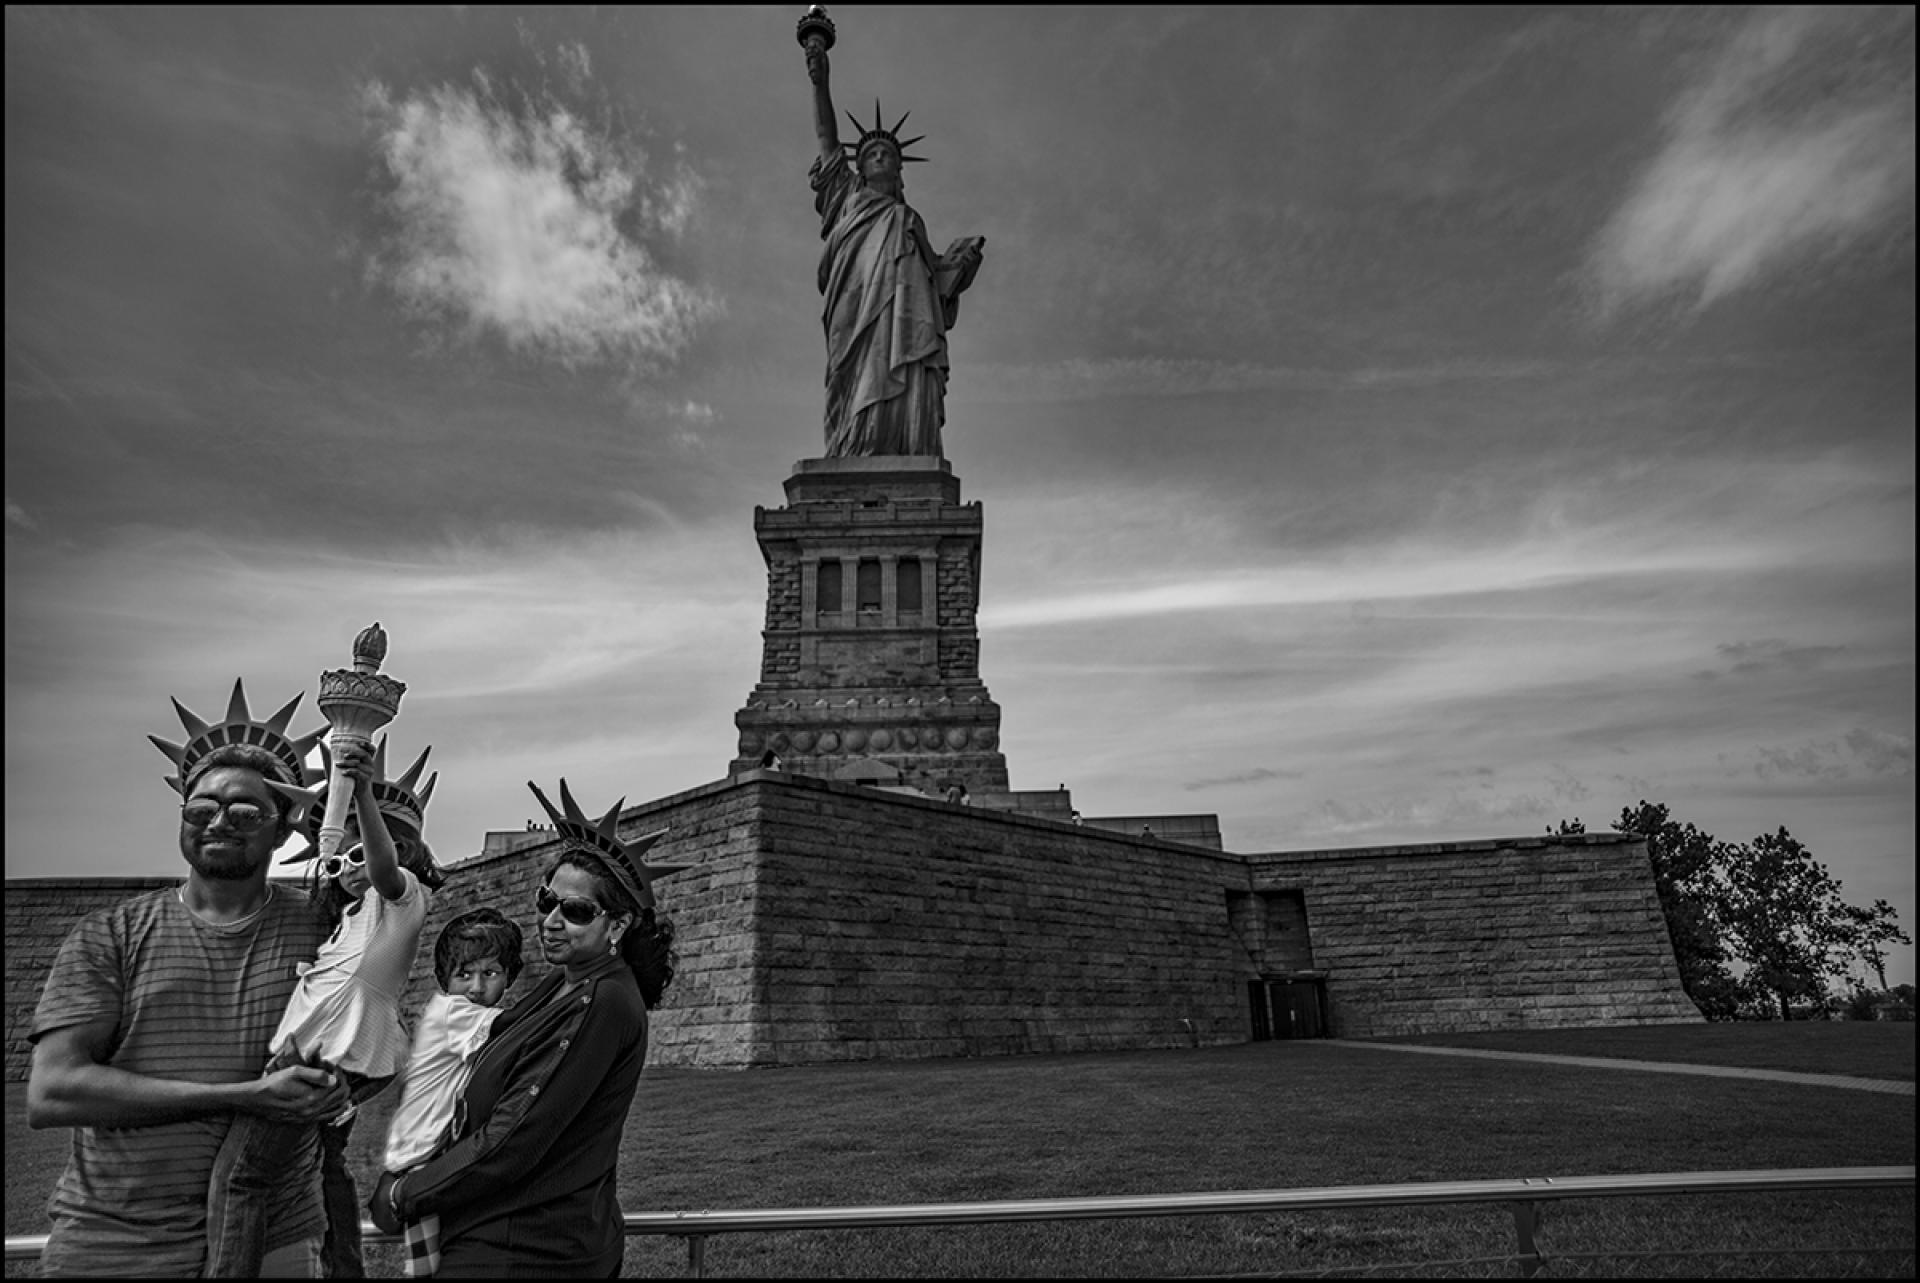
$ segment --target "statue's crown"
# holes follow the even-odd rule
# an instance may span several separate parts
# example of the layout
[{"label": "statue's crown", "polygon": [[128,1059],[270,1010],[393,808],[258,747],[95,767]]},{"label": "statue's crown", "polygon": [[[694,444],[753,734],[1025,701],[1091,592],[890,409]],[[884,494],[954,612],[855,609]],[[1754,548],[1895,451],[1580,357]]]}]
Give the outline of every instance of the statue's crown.
[{"label": "statue's crown", "polygon": [[297,738],[287,735],[287,728],[302,696],[298,695],[263,722],[253,718],[241,680],[236,680],[225,717],[220,723],[207,723],[174,698],[173,705],[188,735],[184,744],[178,744],[150,735],[149,740],[174,764],[177,773],[166,777],[167,784],[183,797],[201,762],[216,751],[231,746],[247,746],[264,752],[274,762],[276,778],[266,778],[266,785],[289,800],[288,823],[299,824],[320,794],[310,786],[318,776],[305,761],[322,740],[326,726]]},{"label": "statue's crown", "polygon": [[199,763],[217,749],[234,745],[247,745],[267,752],[277,764],[282,779],[273,782],[299,790],[316,778],[304,761],[325,734],[325,727],[298,738],[288,736],[287,728],[302,697],[298,695],[263,722],[253,719],[241,680],[236,680],[224,720],[214,724],[204,721],[175,699],[173,705],[189,737],[180,745],[149,735],[149,739],[175,765],[177,773],[166,778],[170,787],[184,795],[186,781],[192,778]]},{"label": "statue's crown", "polygon": [[598,822],[588,819],[573,798],[564,778],[559,782],[563,809],[556,809],[534,782],[527,783],[553,822],[556,831],[567,847],[600,857],[641,908],[656,908],[657,902],[653,887],[654,881],[684,871],[693,866],[680,864],[647,864],[642,857],[668,830],[664,828],[642,836],[630,842],[621,842],[617,830],[625,798],[620,799]]},{"label": "statue's crown", "polygon": [[923,139],[925,135],[903,140],[897,134],[910,114],[905,112],[891,129],[884,128],[879,101],[876,97],[873,127],[869,129],[848,111],[848,118],[861,134],[856,142],[842,144],[850,158],[856,161],[869,144],[878,141],[884,141],[892,145],[903,163],[923,163],[926,158],[908,156],[905,149]]}]

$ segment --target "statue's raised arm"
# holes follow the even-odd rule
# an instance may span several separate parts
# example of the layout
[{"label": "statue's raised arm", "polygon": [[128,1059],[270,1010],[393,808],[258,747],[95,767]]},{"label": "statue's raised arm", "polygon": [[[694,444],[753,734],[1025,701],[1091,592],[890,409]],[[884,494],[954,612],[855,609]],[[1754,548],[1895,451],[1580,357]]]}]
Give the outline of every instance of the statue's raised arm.
[{"label": "statue's raised arm", "polygon": [[941,437],[948,366],[946,332],[957,320],[959,295],[971,285],[982,261],[983,237],[960,237],[942,254],[934,253],[921,217],[905,202],[902,166],[922,159],[905,153],[920,138],[900,139],[905,114],[888,129],[876,101],[871,129],[849,114],[858,141],[842,144],[830,91],[829,54],[836,32],[822,5],[813,5],[796,28],[813,88],[814,122],[819,151],[809,175],[825,244],[817,278],[823,297],[827,350],[825,435],[827,455],[943,455]]},{"label": "statue's raised arm", "polygon": [[828,53],[835,39],[834,27],[823,6],[813,5],[799,23],[798,37],[805,52],[808,75],[813,87],[815,127],[822,157],[837,157],[842,153],[830,90],[830,64]]}]

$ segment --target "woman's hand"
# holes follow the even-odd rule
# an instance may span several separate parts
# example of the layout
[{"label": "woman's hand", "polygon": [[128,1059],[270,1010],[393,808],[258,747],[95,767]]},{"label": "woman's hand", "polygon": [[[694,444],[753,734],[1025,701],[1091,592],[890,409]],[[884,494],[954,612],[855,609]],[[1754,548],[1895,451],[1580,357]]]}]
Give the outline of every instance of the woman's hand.
[{"label": "woman's hand", "polygon": [[383,1171],[368,1202],[368,1211],[377,1227],[388,1234],[400,1234],[404,1225],[393,1205],[392,1194],[400,1179],[399,1174],[391,1171]]}]

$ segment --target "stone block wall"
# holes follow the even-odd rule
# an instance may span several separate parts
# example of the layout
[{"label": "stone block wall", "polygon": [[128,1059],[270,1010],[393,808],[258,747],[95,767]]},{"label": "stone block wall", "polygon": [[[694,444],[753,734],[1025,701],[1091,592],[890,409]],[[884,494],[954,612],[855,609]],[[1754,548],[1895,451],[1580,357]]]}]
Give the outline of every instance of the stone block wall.
[{"label": "stone block wall", "polygon": [[768,605],[765,625],[768,630],[785,631],[796,630],[801,626],[802,616],[800,562],[789,554],[768,559]]},{"label": "stone block wall", "polygon": [[[779,772],[755,771],[629,809],[620,826],[624,838],[668,826],[649,859],[695,867],[659,884],[664,910],[676,926],[680,969],[652,1023],[650,1060],[659,1064],[714,1067],[1235,1043],[1249,1038],[1246,980],[1307,970],[1323,976],[1338,1037],[1700,1019],[1681,989],[1642,840],[1609,834],[1242,856],[991,809],[967,807]],[[178,878],[9,880],[6,899],[8,1080],[25,1079],[31,1012],[59,941],[82,913]],[[459,865],[429,914],[406,1003],[409,1016],[433,993],[432,944],[447,919],[482,903],[498,908],[529,932],[521,993],[546,970],[533,935],[532,896],[558,849],[549,831],[531,831]]]},{"label": "stone block wall", "polygon": [[800,569],[798,561],[789,555],[768,560],[768,606],[766,626],[770,629],[798,629],[801,621],[801,594]]},{"label": "stone block wall", "polygon": [[1227,891],[1226,904],[1229,921],[1246,954],[1245,978],[1251,979],[1314,971],[1314,961],[1303,896],[1299,891]]},{"label": "stone block wall", "polygon": [[[676,931],[681,966],[651,1024],[650,1063],[702,1067],[740,1067],[852,1060],[1231,1043],[1247,1038],[1236,941],[1227,924],[1222,886],[1246,879],[1237,859],[1007,814],[935,802],[779,772],[756,771],[631,810],[621,820],[623,838],[671,825],[648,860],[695,865],[657,888]],[[488,902],[528,929],[527,968],[512,992],[522,992],[547,969],[531,936],[532,896],[559,847],[551,842],[461,864],[431,911],[409,992],[409,1015],[433,992],[431,944],[448,918]]]},{"label": "stone block wall", "polygon": [[976,608],[974,579],[971,549],[954,540],[943,549],[937,566],[937,620],[941,627],[964,627],[972,625]]},{"label": "stone block wall", "polygon": [[973,679],[979,677],[979,642],[977,636],[943,635],[939,640],[938,668],[942,677],[949,681]]},{"label": "stone block wall", "polygon": [[767,1038],[752,1063],[793,1064],[840,1060],[1073,1051],[1240,1042],[1248,1036],[1236,941],[1226,919],[1224,888],[1246,880],[1239,859],[1002,812],[956,806],[811,779],[764,777],[753,784],[760,854],[755,904],[759,973],[764,977]]},{"label": "stone block wall", "polygon": [[1326,975],[1335,1036],[1361,1037],[1492,1029],[1696,1021],[1702,1018],[1682,990],[1643,840],[1615,833],[1248,856],[1255,889],[1302,891],[1314,966]]}]

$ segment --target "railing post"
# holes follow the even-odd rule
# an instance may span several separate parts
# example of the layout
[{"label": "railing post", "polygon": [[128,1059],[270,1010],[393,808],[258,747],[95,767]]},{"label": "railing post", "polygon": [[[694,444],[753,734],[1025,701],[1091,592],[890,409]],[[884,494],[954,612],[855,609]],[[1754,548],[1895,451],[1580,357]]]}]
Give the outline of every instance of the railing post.
[{"label": "railing post", "polygon": [[687,1242],[688,1254],[689,1276],[695,1278],[705,1278],[705,1253],[707,1234],[689,1234],[684,1236]]},{"label": "railing post", "polygon": [[1545,1217],[1545,1204],[1533,1201],[1518,1201],[1510,1204],[1518,1243],[1517,1257],[1522,1277],[1532,1278],[1544,1264],[1536,1239]]}]

